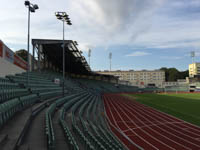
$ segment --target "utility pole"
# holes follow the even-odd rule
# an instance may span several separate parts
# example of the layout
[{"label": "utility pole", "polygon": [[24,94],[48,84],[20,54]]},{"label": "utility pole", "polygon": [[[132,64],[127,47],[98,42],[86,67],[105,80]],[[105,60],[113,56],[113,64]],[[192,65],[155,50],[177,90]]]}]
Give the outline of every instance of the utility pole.
[{"label": "utility pole", "polygon": [[112,53],[110,51],[109,55],[110,65],[110,72],[111,70],[111,65]]},{"label": "utility pole", "polygon": [[90,67],[90,61],[91,53],[91,49],[89,49],[88,52],[89,64]]}]

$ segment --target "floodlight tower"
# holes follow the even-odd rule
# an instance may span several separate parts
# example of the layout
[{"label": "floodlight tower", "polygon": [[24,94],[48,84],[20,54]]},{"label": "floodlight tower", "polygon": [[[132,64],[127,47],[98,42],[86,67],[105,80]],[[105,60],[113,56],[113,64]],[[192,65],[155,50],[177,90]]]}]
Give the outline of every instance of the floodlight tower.
[{"label": "floodlight tower", "polygon": [[89,64],[90,66],[90,61],[91,53],[91,49],[89,49],[88,52]]},{"label": "floodlight tower", "polygon": [[57,19],[62,21],[63,23],[63,46],[62,44],[63,50],[63,86],[62,84],[63,88],[63,97],[64,95],[64,87],[65,83],[64,85],[65,81],[65,40],[64,42],[65,38],[64,36],[65,32],[64,29],[65,31],[64,24],[66,21],[67,25],[72,25],[71,21],[69,17],[66,12],[55,12],[55,17],[56,15]]},{"label": "floodlight tower", "polygon": [[38,5],[37,4],[33,4],[29,2],[31,1],[25,1],[24,4],[26,8],[27,6],[28,10],[28,32],[27,47],[27,87],[29,87],[29,73],[30,69],[29,58],[29,50],[30,36],[30,13],[34,13],[35,11],[35,10],[39,9]]},{"label": "floodlight tower", "polygon": [[194,63],[195,51],[191,51],[190,55],[191,53],[192,63]]},{"label": "floodlight tower", "polygon": [[109,55],[110,65],[110,72],[111,70],[111,65],[112,53],[110,51]]}]

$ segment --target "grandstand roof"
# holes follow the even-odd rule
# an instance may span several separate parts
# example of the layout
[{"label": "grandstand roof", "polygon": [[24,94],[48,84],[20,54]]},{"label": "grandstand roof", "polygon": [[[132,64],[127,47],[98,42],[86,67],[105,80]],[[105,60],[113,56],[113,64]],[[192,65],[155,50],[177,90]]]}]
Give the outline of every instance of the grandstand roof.
[{"label": "grandstand roof", "polygon": [[[91,74],[91,70],[84,56],[82,56],[82,52],[79,50],[78,49],[74,41],[70,40],[65,40],[65,68],[66,72],[76,73],[81,74]],[[42,39],[32,39],[32,44],[36,46],[38,48],[39,45],[42,45],[42,49],[41,53],[47,56],[47,60],[51,62],[57,67],[61,70],[62,70],[62,66],[63,62],[62,63],[63,53],[63,40]]]},{"label": "grandstand roof", "polygon": [[[76,43],[75,41],[69,40],[65,40],[65,71],[68,72],[78,74],[87,75],[98,76],[102,76],[108,78],[113,78],[117,79],[117,78],[111,75],[105,75],[99,74],[95,72],[92,72],[84,56],[82,56],[82,52],[77,48]],[[63,40],[45,39],[32,39],[32,45],[33,45],[38,49],[39,49],[39,45],[42,45],[41,53],[47,56],[47,60],[54,64],[55,66],[59,68],[60,71],[62,71],[63,61],[62,63],[63,57],[63,49],[62,44],[63,46]]]}]

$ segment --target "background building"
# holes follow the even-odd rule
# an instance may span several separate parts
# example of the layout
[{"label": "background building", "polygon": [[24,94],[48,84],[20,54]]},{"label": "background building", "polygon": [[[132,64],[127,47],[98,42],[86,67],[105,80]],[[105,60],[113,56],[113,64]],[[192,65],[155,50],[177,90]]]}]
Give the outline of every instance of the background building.
[{"label": "background building", "polygon": [[191,63],[193,64],[189,64],[189,77],[191,77],[200,76],[200,63]]},{"label": "background building", "polygon": [[160,70],[154,70],[150,71],[146,70],[136,71],[132,70],[126,71],[116,70],[118,71],[108,71],[104,70],[106,71],[99,71],[96,73],[102,74],[113,75],[119,78],[119,81],[128,81],[130,85],[141,87],[149,87],[154,86],[162,88],[165,81],[165,72]]},{"label": "background building", "polygon": [[4,77],[9,74],[9,75],[13,75],[17,73],[21,73],[26,71],[27,69],[27,62],[25,61],[20,57],[16,54],[10,49],[0,40],[0,77]]}]

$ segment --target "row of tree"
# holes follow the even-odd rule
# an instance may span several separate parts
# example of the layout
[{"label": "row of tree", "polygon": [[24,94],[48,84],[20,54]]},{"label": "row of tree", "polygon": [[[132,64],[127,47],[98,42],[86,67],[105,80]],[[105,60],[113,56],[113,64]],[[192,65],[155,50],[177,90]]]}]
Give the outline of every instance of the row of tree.
[{"label": "row of tree", "polygon": [[161,70],[165,71],[165,75],[166,81],[177,81],[177,79],[185,79],[187,76],[188,78],[189,72],[188,70],[184,71],[180,71],[175,68],[168,68],[164,67],[159,70]]}]

